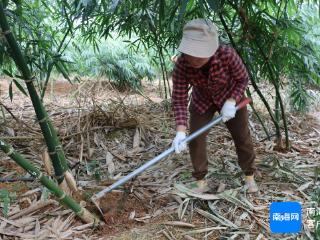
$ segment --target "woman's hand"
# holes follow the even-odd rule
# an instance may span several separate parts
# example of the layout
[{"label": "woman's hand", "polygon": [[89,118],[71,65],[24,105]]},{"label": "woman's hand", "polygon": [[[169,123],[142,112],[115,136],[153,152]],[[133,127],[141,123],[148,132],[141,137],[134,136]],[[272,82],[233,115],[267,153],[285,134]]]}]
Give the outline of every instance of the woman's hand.
[{"label": "woman's hand", "polygon": [[[183,139],[184,141],[186,137],[186,135],[185,131],[181,130],[179,132],[178,128],[179,129],[178,127],[177,130],[176,135],[173,141],[172,146],[175,148],[175,152],[178,154],[187,149],[187,147],[186,143],[182,143]],[[184,128],[185,130],[185,127]]]},{"label": "woman's hand", "polygon": [[225,122],[235,117],[236,111],[236,102],[235,100],[231,98],[232,99],[227,99],[222,108],[221,111],[222,118],[223,122]]}]

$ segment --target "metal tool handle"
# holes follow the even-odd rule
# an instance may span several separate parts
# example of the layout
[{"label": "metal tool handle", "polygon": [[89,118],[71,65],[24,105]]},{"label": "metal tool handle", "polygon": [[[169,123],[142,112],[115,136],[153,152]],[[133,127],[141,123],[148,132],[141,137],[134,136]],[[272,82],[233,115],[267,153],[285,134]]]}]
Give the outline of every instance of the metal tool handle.
[{"label": "metal tool handle", "polygon": [[[168,149],[159,155],[144,164],[129,174],[125,176],[103,190],[99,192],[92,196],[92,202],[101,198],[107,193],[122,185],[131,179],[144,171],[148,168],[155,164],[165,157],[169,155],[176,150],[173,146]],[[213,126],[220,122],[222,119],[222,115],[219,115],[208,123],[208,124],[186,137],[186,139],[181,143],[187,143],[208,130]],[[244,107],[251,102],[251,98],[246,98],[238,104],[236,108],[237,111],[242,108]]]}]

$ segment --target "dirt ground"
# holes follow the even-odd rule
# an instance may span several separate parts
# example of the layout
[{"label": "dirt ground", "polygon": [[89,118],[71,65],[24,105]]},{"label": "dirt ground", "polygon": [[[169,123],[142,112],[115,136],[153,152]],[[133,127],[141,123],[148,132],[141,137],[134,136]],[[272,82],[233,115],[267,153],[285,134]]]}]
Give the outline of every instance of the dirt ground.
[{"label": "dirt ground", "polygon": [[[105,226],[93,229],[84,225],[74,216],[54,202],[44,204],[41,209],[16,218],[18,211],[28,210],[42,199],[48,197],[54,201],[54,196],[50,197],[36,181],[8,183],[0,183],[0,189],[7,189],[18,195],[12,201],[7,222],[0,218],[0,235],[5,239],[85,239],[222,239],[310,239],[313,230],[306,225],[308,219],[304,218],[302,234],[287,237],[271,235],[268,223],[268,208],[271,201],[298,201],[302,203],[304,212],[313,204],[312,195],[320,184],[314,177],[314,169],[320,168],[320,114],[318,110],[306,115],[291,114],[288,118],[291,132],[290,138],[293,148],[290,152],[274,151],[275,141],[266,139],[262,129],[251,111],[250,124],[257,154],[257,163],[261,173],[257,180],[261,191],[256,195],[249,195],[240,191],[243,181],[237,162],[231,138],[222,125],[217,126],[210,132],[208,151],[210,166],[210,179],[214,181],[216,187],[223,185],[225,189],[223,194],[214,193],[215,200],[203,200],[204,196],[194,196],[184,191],[175,184],[189,182],[192,170],[188,153],[178,156],[174,155],[139,176],[128,186],[105,196],[101,201],[101,207],[104,212]],[[169,147],[174,136],[174,124],[172,112],[166,110],[168,105],[159,94],[158,84],[145,83],[143,96],[133,93],[120,93],[103,81],[70,85],[67,81],[58,81],[50,88],[44,102],[62,140],[63,146],[73,172],[77,177],[84,200],[105,187],[120,177],[125,175]],[[0,100],[12,114],[5,110],[5,118],[0,117],[1,124],[0,135],[12,144],[35,164],[43,166],[40,156],[45,146],[35,118],[30,100],[13,87],[14,94],[12,104],[8,95],[9,79],[0,79]],[[0,154],[0,178],[28,177],[23,170],[12,161]],[[22,224],[30,220],[29,227]],[[266,119],[266,125],[271,128],[271,124]],[[261,111],[261,116],[267,118],[265,113]],[[262,109],[257,100],[258,109]]]},{"label": "dirt ground", "polygon": [[[105,227],[94,230],[96,237],[106,239],[113,238],[117,238],[117,234],[121,239],[130,238],[132,228],[134,237],[135,231],[142,232],[146,231],[145,235],[150,236],[149,229],[157,228],[158,223],[171,218],[162,216],[151,221],[147,219],[137,220],[133,220],[143,217],[148,214],[152,214],[154,210],[166,206],[169,199],[165,196],[155,200],[138,198],[135,194],[128,194],[125,199],[121,194],[115,196],[113,192],[101,200],[101,207],[105,213],[104,219],[106,223]],[[48,86],[47,95],[45,99],[45,106],[59,106],[69,108],[70,102],[74,102],[75,95],[82,91],[82,87],[87,89],[87,87],[76,83],[72,85],[68,82],[64,81],[57,81],[56,83]],[[98,82],[89,87],[91,96],[86,96],[96,100],[105,99],[115,101],[122,101],[125,103],[141,104],[148,101],[161,102],[162,98],[158,96],[156,88],[149,84],[148,100],[139,94],[127,93],[120,94],[110,86],[107,90],[107,93],[102,96],[93,96],[96,88],[104,88],[105,82]],[[13,91],[14,95],[12,103],[8,95],[10,80],[5,78],[0,80],[0,93],[1,101],[16,118],[19,119],[19,114],[22,121],[24,121],[22,114],[25,110],[30,111],[31,101],[26,97],[13,84]],[[14,192],[18,196],[25,194],[28,190],[32,190],[38,184],[18,181],[13,183],[0,183],[0,189],[6,189],[10,192]],[[26,172],[22,168],[11,161],[0,161],[0,166],[7,171],[12,171],[12,173],[2,175],[4,178],[9,177],[14,174],[22,175]],[[21,210],[27,209],[30,205],[31,200],[26,204],[24,199],[18,197],[17,202]],[[8,134],[13,138],[17,133],[14,129],[3,125],[4,129],[4,134]],[[19,143],[13,142],[17,145],[24,145],[18,139]],[[136,239],[143,239],[141,236]],[[127,237],[122,237],[123,233]],[[85,95],[86,93],[79,93]],[[92,210],[95,210],[92,206]]]}]

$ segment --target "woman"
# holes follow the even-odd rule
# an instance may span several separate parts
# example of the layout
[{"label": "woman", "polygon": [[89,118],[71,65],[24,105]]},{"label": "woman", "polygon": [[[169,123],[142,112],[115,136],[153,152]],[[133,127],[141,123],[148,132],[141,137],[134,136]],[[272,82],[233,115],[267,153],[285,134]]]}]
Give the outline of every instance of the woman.
[{"label": "woman", "polygon": [[[176,136],[173,141],[173,145],[177,154],[187,149],[186,144],[180,143],[186,138],[187,120],[188,90],[189,85],[193,86],[191,104],[189,109],[190,113],[190,134],[208,123],[212,118],[215,112],[219,111],[233,139],[235,145],[238,158],[238,162],[245,175],[245,185],[248,192],[257,192],[258,188],[254,178],[255,167],[254,163],[255,155],[248,125],[248,113],[246,107],[236,112],[236,105],[244,97],[244,93],[249,81],[248,73],[240,58],[232,47],[225,46],[219,46],[218,35],[216,26],[209,20],[201,19],[194,19],[186,24],[183,29],[183,37],[178,49],[183,54],[177,59],[173,73],[173,84],[172,103],[175,115],[176,125]],[[194,185],[194,190],[198,192],[205,192],[209,190],[207,182],[204,178],[208,171],[208,163],[206,149],[206,138],[208,131],[189,143],[190,154],[194,170],[192,175],[196,180]]]}]

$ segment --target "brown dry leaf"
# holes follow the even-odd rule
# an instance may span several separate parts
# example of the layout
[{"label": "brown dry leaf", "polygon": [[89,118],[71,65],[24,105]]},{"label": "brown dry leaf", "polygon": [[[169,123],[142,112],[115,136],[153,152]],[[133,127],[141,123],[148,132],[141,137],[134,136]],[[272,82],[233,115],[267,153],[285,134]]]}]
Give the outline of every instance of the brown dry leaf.
[{"label": "brown dry leaf", "polygon": [[119,159],[123,161],[126,161],[126,158],[123,156],[113,151],[112,152],[109,148],[109,152],[114,156]]},{"label": "brown dry leaf", "polygon": [[297,190],[299,191],[303,191],[310,187],[314,182],[315,181],[310,181],[300,186]]},{"label": "brown dry leaf", "polygon": [[108,151],[106,154],[106,164],[108,171],[108,172],[112,177],[115,171],[115,165],[113,161],[113,155]]},{"label": "brown dry leaf", "polygon": [[25,233],[20,233],[15,231],[5,230],[0,230],[0,234],[5,236],[18,237],[21,239],[34,239],[35,236],[33,234]]},{"label": "brown dry leaf", "polygon": [[24,225],[16,221],[12,221],[4,218],[2,217],[0,217],[0,218],[2,222],[1,221],[1,226],[0,228],[3,229],[5,228],[5,225],[9,224],[14,226],[18,228],[22,227]]},{"label": "brown dry leaf", "polygon": [[135,131],[134,137],[133,140],[133,149],[135,149],[139,147],[140,146],[141,138],[140,129],[138,126]]},{"label": "brown dry leaf", "polygon": [[41,227],[40,226],[39,220],[37,218],[36,221],[34,233],[36,236],[39,235]]},{"label": "brown dry leaf", "polygon": [[293,149],[300,153],[300,154],[304,154],[305,155],[310,153],[311,151],[310,149],[296,145],[297,144],[292,144],[291,148],[292,146],[292,150]]},{"label": "brown dry leaf", "polygon": [[116,126],[120,128],[133,128],[137,126],[138,126],[139,123],[137,119],[133,118],[129,118],[125,120],[118,123],[116,123]]},{"label": "brown dry leaf", "polygon": [[184,235],[184,239],[187,240],[197,240],[197,239],[192,237],[188,235]]},{"label": "brown dry leaf", "polygon": [[226,184],[222,182],[221,181],[217,190],[217,193],[221,193],[221,192],[225,191],[226,188]]},{"label": "brown dry leaf", "polygon": [[[275,142],[266,140],[263,129],[250,110],[250,129],[254,130],[253,139],[258,158],[262,160],[256,163],[261,173],[260,192],[258,196],[239,192],[242,182],[233,141],[223,124],[212,128],[208,137],[209,172],[217,188],[220,181],[224,181],[227,190],[222,193],[222,199],[206,200],[180,192],[170,197],[168,193],[174,182],[189,182],[192,168],[188,153],[168,158],[144,172],[135,180],[133,185],[129,184],[123,188],[136,192],[140,202],[147,203],[149,211],[140,215],[134,207],[124,214],[127,219],[135,210],[136,221],[124,226],[108,226],[92,230],[92,224],[82,225],[73,215],[71,210],[61,207],[54,209],[50,206],[27,213],[15,220],[10,219],[12,224],[1,220],[0,230],[20,235],[17,237],[1,236],[5,238],[39,239],[112,239],[111,234],[117,239],[119,230],[136,228],[147,230],[149,235],[143,239],[162,238],[140,222],[175,221],[178,212],[182,222],[196,225],[200,232],[195,235],[181,235],[181,229],[177,226],[172,225],[165,228],[166,235],[173,239],[214,239],[220,236],[229,239],[257,239],[262,240],[271,238],[268,225],[269,206],[272,201],[281,201],[292,199],[300,201],[303,206],[311,206],[311,196],[316,187],[309,183],[314,181],[314,169],[319,166],[319,127],[306,117],[287,114],[291,141],[295,142],[293,152],[273,152]],[[113,155],[112,162],[108,160],[108,171],[120,178],[168,148],[175,127],[172,112],[167,112],[163,103],[158,104],[146,102],[129,92],[124,93],[126,98],[119,98],[122,102],[109,100],[110,95],[117,93],[109,88],[94,87],[91,81],[84,82],[74,99],[59,97],[59,102],[45,99],[46,107],[51,114],[54,123],[66,137],[61,139],[74,173],[80,173],[77,177],[84,192],[92,193],[102,189],[114,182],[105,175],[106,181],[99,182],[86,175],[83,164],[78,162],[79,158],[87,161],[89,156],[104,163],[107,151]],[[28,136],[28,141],[14,138],[14,145],[36,163],[40,162],[37,157],[42,154],[43,143],[38,137],[30,138],[30,132],[8,118],[5,126],[14,130],[10,135]],[[30,103],[23,103],[18,107],[12,107],[21,120],[36,128],[39,134],[41,129],[34,122],[34,110]],[[212,219],[198,214],[197,208],[211,214],[220,221],[241,225],[241,229],[211,229]],[[2,176],[15,177],[15,168],[8,164],[7,158],[3,156],[0,167],[6,169]],[[28,189],[27,195],[32,200],[39,199],[40,183],[36,181],[29,184],[30,189],[35,188],[34,192]],[[269,130],[273,124],[265,116],[265,109],[261,106],[256,108]],[[10,205],[10,215],[14,215],[22,211],[18,200]],[[60,221],[54,226],[60,228],[56,233],[52,233],[52,225],[59,215]],[[281,166],[286,167],[306,180],[301,181]],[[305,227],[302,234],[311,235],[310,231]],[[145,91],[152,94],[156,96],[156,91]],[[268,86],[261,85],[265,89],[272,91]],[[12,187],[8,183],[0,187]],[[18,195],[20,201],[22,195]]]},{"label": "brown dry leaf", "polygon": [[54,171],[50,157],[46,148],[42,153],[41,157],[44,164],[45,171],[46,171],[49,176],[53,176],[54,172]]},{"label": "brown dry leaf", "polygon": [[[204,200],[214,200],[221,199],[221,197],[217,195],[213,194],[201,193],[203,194],[194,192],[186,187],[182,184],[175,183],[174,185],[176,190],[178,191],[172,193],[176,193],[180,196],[179,192],[188,196]],[[172,189],[168,189],[168,191],[170,190]]]},{"label": "brown dry leaf", "polygon": [[15,130],[14,129],[9,127],[5,127],[5,130],[6,134],[10,135],[8,136],[14,137],[15,135]]},{"label": "brown dry leaf", "polygon": [[191,228],[195,228],[196,226],[193,224],[188,223],[180,221],[166,221],[168,222],[163,222],[164,225],[176,226],[181,227]]},{"label": "brown dry leaf", "polygon": [[9,217],[9,219],[13,219],[12,220],[22,217],[21,216],[27,215],[36,211],[40,210],[40,209],[50,205],[52,204],[56,204],[57,202],[54,200],[49,200],[45,201],[39,201],[35,203],[29,207],[27,208],[22,210],[18,213]]},{"label": "brown dry leaf", "polygon": [[35,217],[31,216],[25,216],[25,217],[17,219],[18,220],[15,220],[16,223],[24,226],[34,222],[36,219]]}]

